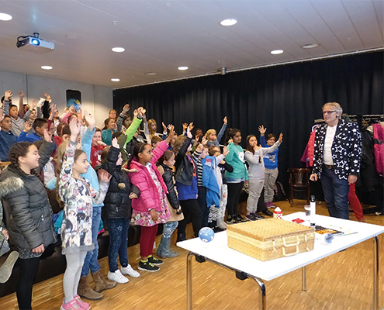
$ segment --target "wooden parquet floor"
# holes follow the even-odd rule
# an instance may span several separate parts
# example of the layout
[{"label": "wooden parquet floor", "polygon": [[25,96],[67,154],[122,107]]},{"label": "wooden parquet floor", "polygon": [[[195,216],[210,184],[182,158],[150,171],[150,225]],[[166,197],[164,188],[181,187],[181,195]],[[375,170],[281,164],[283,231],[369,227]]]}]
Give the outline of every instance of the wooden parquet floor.
[{"label": "wooden parquet floor", "polygon": [[[301,269],[266,283],[267,299],[267,309],[280,310],[361,310],[372,309],[373,247],[373,242],[369,240],[344,251],[307,266],[307,292],[302,292],[301,287]],[[97,310],[153,309],[158,310],[186,309],[186,259],[187,251],[175,247],[180,256],[172,259],[166,259],[159,272],[155,273],[142,273],[138,279],[131,278],[127,284],[118,284],[116,288],[103,292],[104,298],[99,301],[91,301],[92,309]],[[258,309],[259,301],[259,288],[253,280],[242,281],[235,278],[234,272],[208,262],[201,264],[193,262],[193,308],[201,310],[248,309]],[[46,281],[34,285],[33,296],[33,309],[59,309],[63,299],[62,274]],[[379,309],[384,308],[384,250],[384,236],[380,235],[379,239],[380,245],[380,264],[381,268],[379,281],[380,289]],[[17,303],[15,294],[11,294],[0,299],[0,310],[17,309]],[[295,200],[295,205],[291,208],[287,202],[276,203],[283,211],[283,215],[303,210],[304,201]],[[139,247],[137,245],[128,249],[130,264],[136,269],[139,261]],[[384,226],[384,216],[366,215],[366,221],[370,223]],[[108,262],[106,257],[100,260],[104,274],[108,273]],[[327,215],[327,211],[323,203],[317,206],[317,213]],[[353,212],[350,219],[355,220]],[[191,231],[189,226],[189,236]]]}]

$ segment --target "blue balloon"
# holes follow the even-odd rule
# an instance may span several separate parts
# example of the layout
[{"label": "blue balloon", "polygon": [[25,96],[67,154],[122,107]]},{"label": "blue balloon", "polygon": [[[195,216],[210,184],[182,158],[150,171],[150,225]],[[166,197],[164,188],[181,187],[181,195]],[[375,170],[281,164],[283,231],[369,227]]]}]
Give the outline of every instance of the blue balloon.
[{"label": "blue balloon", "polygon": [[204,227],[200,229],[199,233],[199,237],[202,241],[207,243],[212,241],[214,238],[214,232],[211,228],[205,227]]}]

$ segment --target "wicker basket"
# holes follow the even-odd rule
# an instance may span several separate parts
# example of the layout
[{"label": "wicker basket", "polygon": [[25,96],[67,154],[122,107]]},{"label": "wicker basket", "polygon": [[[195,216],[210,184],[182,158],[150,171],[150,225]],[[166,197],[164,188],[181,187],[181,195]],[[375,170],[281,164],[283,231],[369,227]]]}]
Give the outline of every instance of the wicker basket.
[{"label": "wicker basket", "polygon": [[231,225],[227,227],[228,242],[228,246],[233,249],[262,261],[270,260],[282,257],[294,255],[299,253],[314,250],[314,245],[315,233],[313,228],[279,219],[268,219]]}]

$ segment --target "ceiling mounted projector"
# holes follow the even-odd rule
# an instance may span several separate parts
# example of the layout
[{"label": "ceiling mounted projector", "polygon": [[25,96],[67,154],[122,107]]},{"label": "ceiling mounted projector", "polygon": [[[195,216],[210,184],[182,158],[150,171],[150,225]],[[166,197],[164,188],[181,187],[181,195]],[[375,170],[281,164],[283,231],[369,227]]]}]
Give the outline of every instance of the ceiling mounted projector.
[{"label": "ceiling mounted projector", "polygon": [[45,53],[54,50],[55,45],[51,42],[43,40],[44,39],[39,38],[39,33],[33,33],[33,35],[25,36],[19,36],[17,39],[16,47],[24,49],[22,50],[30,51],[38,53]]}]

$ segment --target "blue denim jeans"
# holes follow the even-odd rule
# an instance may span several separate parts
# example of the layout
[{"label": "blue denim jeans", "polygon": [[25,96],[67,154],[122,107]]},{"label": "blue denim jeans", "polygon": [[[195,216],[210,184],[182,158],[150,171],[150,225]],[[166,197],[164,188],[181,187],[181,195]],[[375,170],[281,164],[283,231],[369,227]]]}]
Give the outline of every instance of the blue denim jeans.
[{"label": "blue denim jeans", "polygon": [[117,256],[119,256],[120,263],[122,267],[128,267],[128,257],[127,253],[128,241],[128,231],[130,222],[128,218],[108,218],[107,220],[109,232],[109,241],[108,256],[109,268],[110,272],[114,272],[118,269]]},{"label": "blue denim jeans", "polygon": [[323,189],[325,201],[326,201],[329,213],[329,216],[344,219],[349,219],[348,199],[349,185],[347,180],[341,179],[341,181],[335,173],[333,169],[328,169],[323,166],[321,177],[321,181]]},{"label": "blue denim jeans", "polygon": [[171,238],[172,235],[174,231],[178,226],[178,221],[168,221],[170,222],[166,222],[163,227],[163,238]]},{"label": "blue denim jeans", "polygon": [[101,215],[102,207],[93,207],[92,226],[92,241],[94,245],[95,246],[93,250],[88,252],[87,253],[81,273],[81,277],[87,276],[89,272],[89,268],[90,269],[92,274],[100,270],[101,268],[98,262],[98,244],[97,240],[99,229],[101,219]]}]

